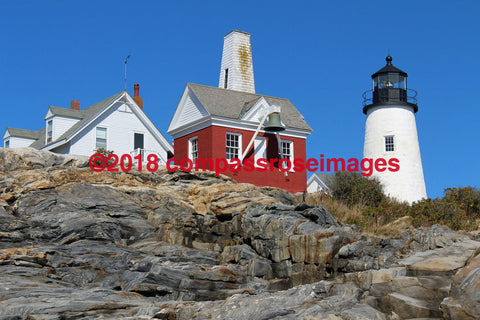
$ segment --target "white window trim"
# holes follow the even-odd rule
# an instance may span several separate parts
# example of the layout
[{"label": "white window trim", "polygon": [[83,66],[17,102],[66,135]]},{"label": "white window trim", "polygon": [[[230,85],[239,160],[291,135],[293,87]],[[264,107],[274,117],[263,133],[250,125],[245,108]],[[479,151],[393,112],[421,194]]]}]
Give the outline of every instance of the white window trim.
[{"label": "white window trim", "polygon": [[288,143],[290,146],[290,155],[291,169],[288,171],[293,172],[294,170],[294,166],[293,162],[295,158],[294,155],[294,142],[290,140],[287,140],[281,139],[281,144],[282,150],[281,155],[284,156],[283,151],[283,143]]},{"label": "white window trim", "polygon": [[225,139],[225,157],[226,159],[229,163],[232,162],[232,159],[227,159],[227,155],[226,151],[227,145],[227,136],[230,135],[234,135],[239,137],[238,140],[239,147],[238,148],[238,159],[242,160],[241,158],[243,153],[242,142],[242,135],[241,133],[231,132],[226,132]]},{"label": "white window trim", "polygon": [[97,146],[97,129],[105,129],[105,148],[103,149],[108,150],[108,140],[109,142],[108,135],[108,131],[109,131],[107,127],[103,126],[97,126],[96,128],[95,126],[94,143],[94,150],[98,150],[100,148],[98,147]]},{"label": "white window trim", "polygon": [[[386,152],[395,152],[396,150],[395,136],[393,135],[388,135],[384,136],[384,151]],[[392,139],[393,150],[389,150],[387,151],[387,141],[385,140],[389,137],[393,138]]]},{"label": "white window trim", "polygon": [[189,138],[188,143],[188,158],[193,161],[194,159],[192,155],[193,151],[193,141],[196,140],[197,142],[197,159],[198,157],[199,146],[198,143],[198,136],[194,136],[194,137]]},{"label": "white window trim", "polygon": [[4,148],[10,148],[10,139],[8,139],[4,141]]}]

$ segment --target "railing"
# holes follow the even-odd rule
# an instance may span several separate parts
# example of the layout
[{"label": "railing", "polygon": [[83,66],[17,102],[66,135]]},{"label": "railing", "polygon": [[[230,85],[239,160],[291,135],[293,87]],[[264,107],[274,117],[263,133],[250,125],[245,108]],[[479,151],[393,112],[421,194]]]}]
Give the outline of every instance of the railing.
[{"label": "railing", "polygon": [[144,158],[149,155],[152,154],[153,154],[157,155],[159,164],[166,164],[166,161],[157,151],[138,148],[130,152],[130,154],[132,157],[132,158],[139,155],[140,153],[142,156],[142,158]]},{"label": "railing", "polygon": [[[406,90],[398,88],[380,88],[382,89],[377,89],[375,93],[382,95],[374,95],[373,90],[369,90],[365,91],[362,95],[363,101],[364,106],[370,105],[374,103],[389,102],[405,102],[417,105],[417,92],[411,88]],[[402,90],[405,94],[400,94]],[[381,94],[385,92],[386,95]],[[389,94],[391,93],[397,93],[395,94]]]}]

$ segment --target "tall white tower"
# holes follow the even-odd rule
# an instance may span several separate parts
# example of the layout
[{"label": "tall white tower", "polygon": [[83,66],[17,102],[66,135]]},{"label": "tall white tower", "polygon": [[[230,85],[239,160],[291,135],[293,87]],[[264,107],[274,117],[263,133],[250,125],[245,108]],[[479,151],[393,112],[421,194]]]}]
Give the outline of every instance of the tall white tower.
[{"label": "tall white tower", "polygon": [[255,93],[255,89],[253,69],[251,45],[250,42],[250,34],[242,31],[234,30],[224,36],[224,42],[221,66],[219,82],[219,87],[227,89],[252,93]]},{"label": "tall white tower", "polygon": [[400,169],[396,172],[392,172],[388,169],[381,172],[374,170],[372,176],[378,178],[383,186],[385,194],[402,201],[413,202],[427,197],[426,191],[415,119],[415,114],[418,110],[416,98],[416,91],[407,88],[407,74],[392,65],[392,58],[389,54],[386,58],[387,65],[371,76],[373,81],[373,89],[364,93],[364,104],[363,113],[367,116],[365,129],[364,158],[383,158],[388,161],[393,158],[398,158]]}]

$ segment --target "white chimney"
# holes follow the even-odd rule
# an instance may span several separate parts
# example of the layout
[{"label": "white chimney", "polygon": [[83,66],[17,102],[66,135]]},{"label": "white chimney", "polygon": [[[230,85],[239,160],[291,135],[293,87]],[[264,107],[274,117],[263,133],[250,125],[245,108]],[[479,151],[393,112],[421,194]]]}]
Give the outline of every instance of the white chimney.
[{"label": "white chimney", "polygon": [[255,89],[251,48],[250,39],[250,34],[242,31],[234,30],[227,34],[224,38],[224,42],[221,66],[219,82],[219,87],[227,89],[251,93],[255,93]]}]

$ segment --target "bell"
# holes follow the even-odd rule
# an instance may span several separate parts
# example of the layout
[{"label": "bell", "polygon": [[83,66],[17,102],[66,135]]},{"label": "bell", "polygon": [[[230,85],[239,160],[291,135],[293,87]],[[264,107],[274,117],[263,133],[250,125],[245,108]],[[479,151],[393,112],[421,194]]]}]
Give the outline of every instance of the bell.
[{"label": "bell", "polygon": [[269,117],[267,124],[265,124],[264,129],[265,131],[276,132],[282,131],[286,129],[282,123],[281,124],[280,113],[276,112],[274,112],[270,114]]}]

